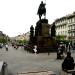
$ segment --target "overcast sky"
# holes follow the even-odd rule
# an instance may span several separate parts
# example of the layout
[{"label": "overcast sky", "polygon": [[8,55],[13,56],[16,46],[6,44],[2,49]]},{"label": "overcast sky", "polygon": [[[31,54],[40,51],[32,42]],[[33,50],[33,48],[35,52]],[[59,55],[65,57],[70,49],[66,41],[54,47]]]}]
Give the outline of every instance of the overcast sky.
[{"label": "overcast sky", "polygon": [[0,0],[0,31],[4,31],[2,32],[4,33],[11,37],[14,36],[28,32],[30,30],[30,26],[33,25],[35,28],[36,22],[37,22],[39,18],[37,14],[37,12],[39,5],[41,2],[41,1],[45,1],[44,2],[46,1],[46,10],[47,10],[46,17],[49,21],[49,24],[51,24],[55,19],[65,16],[74,12],[75,10],[75,0]]}]

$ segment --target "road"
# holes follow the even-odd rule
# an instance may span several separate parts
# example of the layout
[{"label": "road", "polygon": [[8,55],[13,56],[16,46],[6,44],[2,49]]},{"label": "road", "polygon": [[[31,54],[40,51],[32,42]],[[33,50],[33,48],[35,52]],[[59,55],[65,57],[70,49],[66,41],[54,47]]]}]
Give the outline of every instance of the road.
[{"label": "road", "polygon": [[[6,61],[8,64],[8,69],[9,75],[17,75],[17,73],[25,72],[38,71],[49,70],[53,71],[58,75],[60,75],[61,67],[61,63],[62,65],[63,60],[57,60],[56,57],[56,53],[50,53],[49,57],[47,53],[40,53],[36,55],[33,53],[29,53],[27,52],[22,48],[21,47],[18,49],[17,50],[15,49],[11,46],[9,46],[9,50],[7,51],[6,52],[5,48],[0,49],[0,61]],[[75,53],[73,52],[72,51],[72,55],[75,59]]]}]

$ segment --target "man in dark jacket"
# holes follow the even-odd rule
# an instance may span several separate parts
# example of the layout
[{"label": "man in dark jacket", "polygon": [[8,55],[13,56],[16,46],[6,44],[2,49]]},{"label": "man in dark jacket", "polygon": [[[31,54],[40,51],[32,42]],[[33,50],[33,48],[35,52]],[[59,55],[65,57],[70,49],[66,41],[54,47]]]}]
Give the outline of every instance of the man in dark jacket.
[{"label": "man in dark jacket", "polygon": [[72,57],[70,52],[67,52],[67,56],[64,60],[62,64],[62,70],[65,71],[74,69],[74,61],[73,57]]}]

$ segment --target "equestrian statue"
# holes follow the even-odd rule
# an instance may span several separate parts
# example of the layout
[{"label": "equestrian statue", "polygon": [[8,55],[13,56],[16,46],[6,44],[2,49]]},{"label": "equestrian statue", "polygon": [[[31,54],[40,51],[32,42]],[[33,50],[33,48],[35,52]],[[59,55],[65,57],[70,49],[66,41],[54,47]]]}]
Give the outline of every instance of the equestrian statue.
[{"label": "equestrian statue", "polygon": [[39,15],[39,16],[40,21],[43,14],[45,18],[46,16],[46,10],[45,5],[47,5],[42,2],[44,1],[41,1],[41,5],[40,3],[37,14]]}]

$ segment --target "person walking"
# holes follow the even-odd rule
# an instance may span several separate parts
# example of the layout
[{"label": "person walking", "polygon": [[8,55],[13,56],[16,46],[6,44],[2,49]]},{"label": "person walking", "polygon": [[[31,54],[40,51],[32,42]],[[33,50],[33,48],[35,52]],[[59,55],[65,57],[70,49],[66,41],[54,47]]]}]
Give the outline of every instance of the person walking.
[{"label": "person walking", "polygon": [[37,52],[37,46],[35,44],[33,51],[34,49],[35,56]]},{"label": "person walking", "polygon": [[68,45],[68,50],[70,53],[71,46],[70,42]]},{"label": "person walking", "polygon": [[5,45],[6,51],[8,51],[8,45],[7,44]]}]

